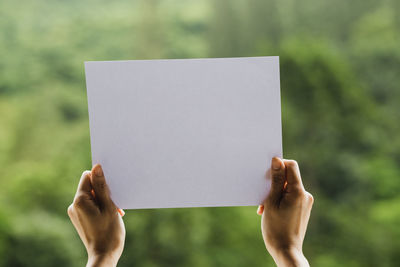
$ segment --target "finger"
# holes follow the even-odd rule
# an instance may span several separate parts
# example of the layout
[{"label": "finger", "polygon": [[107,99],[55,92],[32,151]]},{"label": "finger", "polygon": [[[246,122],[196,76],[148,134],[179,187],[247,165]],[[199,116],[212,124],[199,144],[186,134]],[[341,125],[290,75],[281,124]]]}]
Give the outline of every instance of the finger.
[{"label": "finger", "polygon": [[119,209],[119,207],[117,210],[118,212],[121,216],[122,218],[125,214],[125,213],[123,209]]},{"label": "finger", "polygon": [[267,198],[267,200],[271,201],[271,203],[279,203],[280,199],[281,199],[285,184],[286,180],[285,173],[285,166],[283,162],[280,158],[275,157],[272,159],[271,166],[271,187],[270,192]]},{"label": "finger", "polygon": [[79,219],[78,219],[74,210],[74,206],[72,203],[68,208],[67,212],[73,225],[78,233],[78,234],[83,242],[86,244],[87,242],[87,240],[82,230],[82,228]]},{"label": "finger", "polygon": [[300,191],[304,190],[304,188],[302,182],[299,168],[298,163],[294,160],[284,160],[284,164],[286,169],[287,185],[287,191],[290,192],[296,191]]},{"label": "finger", "polygon": [[90,179],[90,171],[84,171],[81,176],[80,180],[75,197],[83,193],[84,194],[89,194],[92,189],[92,187]]},{"label": "finger", "polygon": [[[122,218],[125,214],[124,210],[122,209],[117,208],[117,212],[121,215]],[[95,193],[93,189],[91,190],[91,194],[95,200]]]},{"label": "finger", "polygon": [[79,212],[79,211],[83,211],[89,213],[94,213],[98,212],[98,209],[94,200],[94,198],[92,194],[91,193],[93,187],[92,186],[90,179],[91,175],[91,171],[84,171],[82,175],[79,183],[78,188],[73,201],[73,205],[68,209],[70,213],[69,212],[70,215],[74,213],[74,211]]},{"label": "finger", "polygon": [[264,205],[259,205],[257,210],[257,214],[259,215],[263,215],[262,214],[264,211]]},{"label": "finger", "polygon": [[103,171],[100,165],[96,164],[92,169],[91,174],[91,183],[93,187],[96,199],[101,207],[110,208],[114,206],[111,200],[110,196],[110,192],[105,179]]}]

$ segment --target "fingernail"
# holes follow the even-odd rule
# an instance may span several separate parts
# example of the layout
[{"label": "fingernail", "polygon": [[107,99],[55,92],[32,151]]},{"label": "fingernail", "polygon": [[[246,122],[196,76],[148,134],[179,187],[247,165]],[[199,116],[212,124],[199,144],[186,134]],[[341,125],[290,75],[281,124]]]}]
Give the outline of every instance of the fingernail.
[{"label": "fingernail", "polygon": [[259,215],[263,215],[262,214],[263,210],[262,212],[262,207],[263,206],[259,205],[257,210],[257,214]]},{"label": "fingernail", "polygon": [[118,208],[117,210],[118,212],[121,216],[122,218],[125,214],[124,210]]},{"label": "fingernail", "polygon": [[95,166],[95,170],[94,171],[95,175],[99,177],[103,176],[103,172],[101,167],[102,166],[99,165]]},{"label": "fingernail", "polygon": [[280,162],[278,158],[273,158],[272,161],[272,169],[274,170],[278,170],[282,167],[281,166]]}]

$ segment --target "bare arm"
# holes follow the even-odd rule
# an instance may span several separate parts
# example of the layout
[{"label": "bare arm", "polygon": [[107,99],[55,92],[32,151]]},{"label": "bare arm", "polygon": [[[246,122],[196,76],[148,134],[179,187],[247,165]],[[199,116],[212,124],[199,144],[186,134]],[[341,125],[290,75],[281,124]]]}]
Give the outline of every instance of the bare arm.
[{"label": "bare arm", "polygon": [[73,203],[68,207],[68,214],[73,224],[86,248],[88,255],[88,259],[87,266],[116,266],[123,250],[125,237],[125,229],[121,214],[122,211],[117,208],[110,198],[110,193],[102,170],[100,165],[95,165],[91,171],[85,171],[82,175]]},{"label": "bare arm", "polygon": [[298,165],[296,161],[290,160],[284,160],[277,158],[273,158],[271,166],[271,190],[267,198],[262,205],[259,206],[257,213],[262,216],[261,224],[263,238],[267,249],[279,267],[294,266],[310,266],[302,251],[303,242],[305,235],[313,203],[313,196],[305,190],[302,182]]}]

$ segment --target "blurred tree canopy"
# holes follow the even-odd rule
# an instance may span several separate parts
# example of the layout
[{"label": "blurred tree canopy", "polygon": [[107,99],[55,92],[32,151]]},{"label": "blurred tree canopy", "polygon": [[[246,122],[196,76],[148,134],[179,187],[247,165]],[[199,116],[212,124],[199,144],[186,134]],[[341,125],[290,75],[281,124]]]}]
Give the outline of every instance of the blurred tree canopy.
[{"label": "blurred tree canopy", "polygon": [[[85,251],[67,216],[66,209],[72,200],[81,172],[91,167],[89,131],[83,62],[89,60],[254,56],[267,55],[280,55],[284,149],[284,157],[298,160],[306,188],[315,196],[315,201],[304,250],[312,266],[397,266],[400,261],[400,124],[400,74],[400,2],[395,0],[311,1],[279,0],[196,0],[180,1],[174,0],[106,1],[2,0],[0,7],[0,266],[83,266],[86,259]],[[126,248],[118,266],[274,266],[264,247],[260,230],[260,220],[254,207],[235,207],[128,211],[125,220],[127,231]]]}]

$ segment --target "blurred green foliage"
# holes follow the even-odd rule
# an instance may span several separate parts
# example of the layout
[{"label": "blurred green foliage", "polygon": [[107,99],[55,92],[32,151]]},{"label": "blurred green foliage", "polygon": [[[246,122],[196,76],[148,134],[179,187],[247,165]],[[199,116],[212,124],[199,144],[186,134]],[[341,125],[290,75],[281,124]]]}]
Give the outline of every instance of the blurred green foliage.
[{"label": "blurred green foliage", "polygon": [[[0,8],[0,266],[81,266],[85,264],[85,251],[66,214],[66,209],[72,200],[81,172],[91,166],[89,132],[83,62],[89,60],[214,57],[280,55],[281,68],[284,156],[298,160],[306,188],[315,195],[315,202],[304,250],[313,266],[398,266],[400,259],[400,120],[400,2],[395,0],[311,1],[279,0],[191,0],[185,1],[169,0],[113,1],[1,0]],[[265,249],[260,232],[260,220],[254,207],[235,208],[204,208],[128,211],[125,220],[127,231],[126,247],[119,266],[274,266]]]}]

